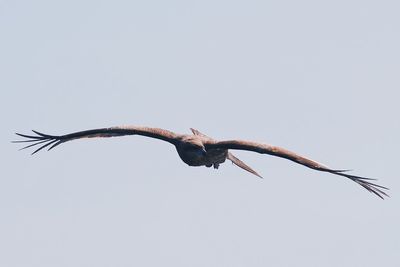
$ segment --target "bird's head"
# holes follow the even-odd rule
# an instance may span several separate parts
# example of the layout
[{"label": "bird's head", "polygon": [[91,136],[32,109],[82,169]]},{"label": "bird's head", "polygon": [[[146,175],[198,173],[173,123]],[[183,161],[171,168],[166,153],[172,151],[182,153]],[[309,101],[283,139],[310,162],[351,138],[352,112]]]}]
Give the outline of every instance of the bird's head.
[{"label": "bird's head", "polygon": [[207,152],[204,145],[202,141],[198,136],[193,135],[191,136],[186,136],[182,143],[182,147],[185,151],[190,152],[193,154],[197,154],[199,156],[205,156]]},{"label": "bird's head", "polygon": [[186,143],[186,149],[190,150],[194,152],[200,156],[204,156],[208,153],[207,152],[202,142],[198,141],[194,141],[196,142],[190,142]]}]

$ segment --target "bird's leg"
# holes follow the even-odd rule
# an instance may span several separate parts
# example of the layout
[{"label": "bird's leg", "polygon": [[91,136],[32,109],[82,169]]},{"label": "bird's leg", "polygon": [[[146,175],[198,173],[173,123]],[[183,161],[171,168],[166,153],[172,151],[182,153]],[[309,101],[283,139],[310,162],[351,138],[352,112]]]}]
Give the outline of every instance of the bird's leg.
[{"label": "bird's leg", "polygon": [[214,168],[214,169],[218,169],[219,167],[219,163],[215,163],[213,164]]}]

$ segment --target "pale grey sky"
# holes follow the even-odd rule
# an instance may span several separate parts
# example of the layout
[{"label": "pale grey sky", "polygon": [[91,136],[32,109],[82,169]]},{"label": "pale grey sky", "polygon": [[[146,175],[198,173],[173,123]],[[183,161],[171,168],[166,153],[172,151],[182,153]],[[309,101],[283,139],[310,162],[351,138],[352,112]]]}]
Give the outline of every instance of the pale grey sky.
[{"label": "pale grey sky", "polygon": [[[0,26],[1,150],[2,172],[0,180],[0,266],[249,266],[400,266],[399,138],[400,38],[399,1],[58,1],[14,1],[0,1]],[[32,129],[57,134],[121,124],[130,124],[160,127],[184,133],[192,127],[216,138],[237,138],[255,140],[285,147],[333,167],[354,169],[354,174],[379,178],[379,183],[389,187],[391,198],[383,201],[344,178],[313,171],[288,161],[254,153],[237,152],[238,156],[265,177],[263,181],[226,162],[218,170],[188,167],[179,159],[172,145],[143,137],[131,137],[71,142],[33,156],[10,143],[16,131],[28,133]]]}]

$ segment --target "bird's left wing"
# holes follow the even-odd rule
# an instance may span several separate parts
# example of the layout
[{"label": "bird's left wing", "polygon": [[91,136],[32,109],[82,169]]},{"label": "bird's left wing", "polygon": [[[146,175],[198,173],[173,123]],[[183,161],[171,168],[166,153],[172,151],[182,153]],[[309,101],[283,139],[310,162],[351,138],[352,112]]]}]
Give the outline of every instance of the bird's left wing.
[{"label": "bird's left wing", "polygon": [[357,183],[366,189],[370,192],[373,193],[383,199],[384,196],[389,196],[382,190],[388,190],[388,188],[369,182],[374,179],[351,175],[347,173],[344,173],[348,170],[338,170],[332,169],[319,163],[315,161],[299,155],[293,152],[280,147],[255,142],[239,140],[230,140],[228,141],[209,141],[204,144],[206,149],[218,149],[216,148],[225,149],[229,149],[244,150],[251,151],[263,154],[268,154],[270,155],[288,159],[297,163],[318,171],[327,172],[348,178]]},{"label": "bird's left wing", "polygon": [[135,126],[119,126],[117,127],[113,127],[96,129],[81,131],[59,136],[44,134],[36,131],[32,131],[37,135],[28,135],[16,133],[19,137],[27,138],[26,140],[12,141],[15,143],[32,143],[22,148],[23,149],[39,145],[42,145],[31,154],[34,154],[43,149],[49,146],[48,151],[60,144],[72,140],[84,138],[111,137],[129,135],[140,135],[163,140],[175,145],[179,140],[179,135],[170,131],[158,128],[143,127]]}]

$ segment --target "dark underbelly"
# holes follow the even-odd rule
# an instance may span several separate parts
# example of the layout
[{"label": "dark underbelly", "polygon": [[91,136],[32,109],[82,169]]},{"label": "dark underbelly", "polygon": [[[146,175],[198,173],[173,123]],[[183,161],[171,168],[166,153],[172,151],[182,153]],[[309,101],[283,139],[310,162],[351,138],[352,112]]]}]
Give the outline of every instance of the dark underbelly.
[{"label": "dark underbelly", "polygon": [[208,150],[206,154],[204,156],[203,154],[191,151],[178,151],[178,153],[180,157],[184,162],[190,166],[201,166],[205,165],[209,166],[215,164],[219,164],[225,162],[227,155],[228,151],[227,150],[223,150],[217,149],[219,150]]}]

